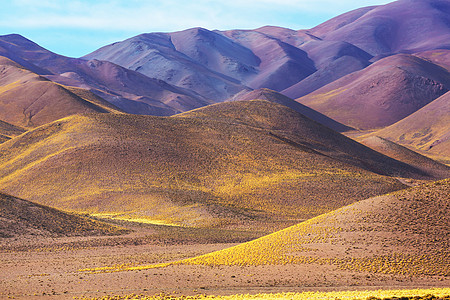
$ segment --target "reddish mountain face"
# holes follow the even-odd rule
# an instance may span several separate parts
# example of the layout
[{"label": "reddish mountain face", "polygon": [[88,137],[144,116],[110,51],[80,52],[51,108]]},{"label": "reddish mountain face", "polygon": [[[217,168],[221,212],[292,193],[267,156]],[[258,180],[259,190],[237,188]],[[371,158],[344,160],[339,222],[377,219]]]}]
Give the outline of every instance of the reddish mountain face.
[{"label": "reddish mountain face", "polygon": [[414,56],[402,54],[380,60],[363,70],[348,75],[310,94],[298,99],[298,101],[346,125],[361,129],[369,129],[378,128],[390,125],[408,116],[448,91],[450,87],[450,74],[446,69]]},{"label": "reddish mountain face", "polygon": [[98,100],[88,96],[80,96],[62,86],[50,81],[43,77],[23,68],[23,67],[5,57],[0,57],[0,108],[0,119],[16,126],[33,127],[41,125],[73,114],[86,113],[96,113],[118,112],[110,104],[102,99]]},{"label": "reddish mountain face", "polygon": [[211,103],[201,96],[189,90],[173,86],[163,81],[148,77],[140,73],[127,69],[106,61],[93,60],[87,61],[81,60],[77,60],[72,62],[70,66],[54,71],[60,75],[45,76],[53,81],[67,85],[90,89],[98,95],[129,113],[139,114],[160,115],[171,115],[175,113],[200,107]]},{"label": "reddish mountain face", "polygon": [[303,80],[282,91],[283,94],[294,99],[299,98],[317,90],[322,87],[349,74],[363,69],[370,64],[368,61],[363,60],[350,56],[343,56],[321,68]]},{"label": "reddish mountain face", "polygon": [[252,88],[264,87],[281,90],[303,79],[315,71],[314,63],[308,58],[307,53],[298,48],[262,33],[255,31],[236,30],[224,32],[217,31],[213,32],[202,28],[194,28],[188,30],[172,33],[144,34],[102,48],[84,57],[108,60],[130,69],[138,71],[148,76],[157,78],[182,87],[187,87],[206,97],[216,100],[223,100],[229,97],[248,86]]},{"label": "reddish mountain face", "polygon": [[193,91],[214,102],[222,101],[249,87],[253,89],[266,88],[281,92],[292,98],[302,97],[344,76],[366,68],[371,62],[392,54],[407,53],[450,47],[448,40],[450,33],[446,20],[449,18],[450,6],[446,1],[402,0],[385,5],[362,8],[346,13],[308,30],[295,30],[272,26],[267,26],[253,30],[210,31],[202,28],[195,28],[173,33],[152,33],[140,35],[127,40],[109,45],[85,56],[88,59],[108,60],[124,67]]},{"label": "reddish mountain face", "polygon": [[423,152],[439,158],[446,158],[450,157],[450,132],[449,128],[450,120],[450,93],[447,93],[440,97],[416,112],[394,124],[372,134],[374,134]]}]

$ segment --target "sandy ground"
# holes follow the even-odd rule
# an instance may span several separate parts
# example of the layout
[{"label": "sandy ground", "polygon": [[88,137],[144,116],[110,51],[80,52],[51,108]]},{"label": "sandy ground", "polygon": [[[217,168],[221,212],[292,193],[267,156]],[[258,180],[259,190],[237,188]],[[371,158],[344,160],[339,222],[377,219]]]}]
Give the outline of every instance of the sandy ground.
[{"label": "sandy ground", "polygon": [[0,299],[11,297],[18,299],[71,299],[75,297],[95,297],[109,295],[126,295],[132,293],[150,295],[154,295],[162,292],[179,296],[200,294],[221,295],[256,293],[319,291],[414,287],[450,287],[450,278],[427,277],[419,278],[374,274],[337,270],[334,266],[309,264],[301,265],[240,267],[236,266],[207,267],[203,266],[170,266],[165,268],[107,273],[90,273],[79,270],[86,268],[125,265],[136,266],[176,260],[225,248],[234,244],[192,244],[162,245],[149,244],[145,245],[120,245],[64,249],[35,249],[31,251],[0,251],[1,260],[0,271]]}]

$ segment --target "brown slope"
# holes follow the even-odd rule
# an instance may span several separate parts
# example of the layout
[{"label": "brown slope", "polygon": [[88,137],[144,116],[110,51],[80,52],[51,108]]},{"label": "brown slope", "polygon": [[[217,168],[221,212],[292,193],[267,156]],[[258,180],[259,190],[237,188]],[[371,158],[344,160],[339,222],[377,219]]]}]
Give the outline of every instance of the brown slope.
[{"label": "brown slope", "polygon": [[359,142],[376,151],[384,154],[385,155],[408,164],[435,176],[435,178],[440,178],[444,179],[450,177],[450,167],[440,163],[420,154],[400,145],[390,141],[377,136],[370,136],[368,137],[363,137],[356,140]]},{"label": "brown slope", "polygon": [[21,134],[25,132],[26,130],[18,126],[13,125],[8,123],[1,120],[0,121],[0,134],[6,137],[10,138]]},{"label": "brown slope", "polygon": [[367,273],[378,273],[402,275],[409,275],[408,279],[426,276],[449,276],[450,252],[450,216],[448,212],[450,208],[450,180],[448,179],[361,201],[264,237],[234,247],[176,263],[181,264],[208,265],[212,266],[223,265],[239,265],[244,266],[269,265],[306,264],[312,269],[327,264],[335,265],[339,269]]},{"label": "brown slope", "polygon": [[243,92],[239,93],[230,99],[229,101],[261,100],[264,100],[280,104],[286,106],[311,119],[336,131],[341,132],[353,129],[340,123],[306,106],[305,106],[282,94],[272,90],[264,88],[248,92]]},{"label": "brown slope", "polygon": [[392,125],[373,133],[372,135],[377,135],[403,145],[417,149],[429,155],[434,155],[446,158],[450,158],[450,93],[445,94],[411,115]]},{"label": "brown slope", "polygon": [[78,236],[101,235],[115,235],[126,231],[115,226],[76,215],[63,212],[52,208],[0,193],[0,238],[6,238],[22,236],[52,236]]},{"label": "brown slope", "polygon": [[26,130],[22,128],[8,123],[1,120],[0,121],[0,143],[2,143],[10,139],[15,136],[19,135],[26,131]]},{"label": "brown slope", "polygon": [[30,71],[25,69],[16,63],[4,57],[0,57],[0,104],[3,108],[0,112],[0,119],[17,126],[33,127],[41,125],[72,114],[92,112],[117,112],[109,104],[94,97],[90,99],[86,97],[80,97],[65,88],[46,79]]},{"label": "brown slope", "polygon": [[10,139],[9,137],[4,135],[0,134],[0,143],[2,143]]},{"label": "brown slope", "polygon": [[213,120],[223,122],[231,122],[257,128],[270,130],[269,134],[304,150],[319,154],[383,175],[406,177],[423,178],[430,176],[410,166],[385,156],[350,139],[286,107],[260,100],[252,100],[217,104],[181,114],[173,117],[194,118],[204,120]]},{"label": "brown slope", "polygon": [[367,129],[378,128],[393,124],[421,108],[446,92],[450,87],[450,74],[446,69],[414,56],[401,54],[382,59],[363,70],[350,74],[331,83],[310,94],[296,100],[346,125],[361,129]]},{"label": "brown slope", "polygon": [[111,114],[101,114],[69,117],[35,129],[0,146],[0,189],[54,207],[92,213],[107,213],[157,222],[199,226],[249,226],[253,228],[261,226],[285,226],[294,220],[307,218],[357,200],[405,187],[395,179],[368,171],[369,169],[405,176],[424,176],[415,169],[387,158],[283,106],[265,101],[242,101],[219,104],[170,118]]}]

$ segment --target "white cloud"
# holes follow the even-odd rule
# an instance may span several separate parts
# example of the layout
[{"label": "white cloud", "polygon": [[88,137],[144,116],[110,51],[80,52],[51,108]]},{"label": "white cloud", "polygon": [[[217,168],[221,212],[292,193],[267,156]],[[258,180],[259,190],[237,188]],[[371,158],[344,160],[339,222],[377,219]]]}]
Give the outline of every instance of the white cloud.
[{"label": "white cloud", "polygon": [[[6,12],[1,13],[0,27],[13,26],[17,28],[59,28],[57,27],[110,30],[134,31],[163,30],[167,31],[196,26],[206,27],[211,29],[240,28],[251,28],[271,23],[273,25],[285,25],[287,16],[293,17],[296,13],[301,20],[305,14],[317,13],[336,14],[355,8],[355,2],[347,0],[341,1],[319,0],[231,0],[225,1],[203,0],[192,1],[166,0],[118,0],[110,1],[102,0],[98,1],[78,0],[69,1],[59,0],[14,0],[13,4],[20,15]],[[387,2],[378,0],[364,0],[357,2],[358,6],[374,5]]]}]

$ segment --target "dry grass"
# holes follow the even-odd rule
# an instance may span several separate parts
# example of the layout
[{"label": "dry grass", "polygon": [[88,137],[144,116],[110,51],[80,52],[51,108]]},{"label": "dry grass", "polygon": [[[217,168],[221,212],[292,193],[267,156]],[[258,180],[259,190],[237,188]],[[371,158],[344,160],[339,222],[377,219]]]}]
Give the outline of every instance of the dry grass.
[{"label": "dry grass", "polygon": [[6,139],[10,139],[11,138],[19,135],[25,132],[26,130],[18,126],[13,125],[8,123],[1,120],[0,121],[0,136],[1,136]]},{"label": "dry grass", "polygon": [[18,236],[30,235],[35,236],[76,236],[99,235],[118,235],[128,232],[123,228],[102,222],[90,219],[77,215],[65,213],[56,209],[44,206],[3,194],[0,194],[0,238],[10,238]]},{"label": "dry grass", "polygon": [[407,176],[415,173],[414,169],[376,153],[282,106],[262,100],[212,106],[213,112],[206,111],[211,117],[182,116],[174,118],[110,114],[87,115],[69,117],[38,128],[0,146],[0,189],[17,196],[62,209],[95,214],[110,214],[129,219],[146,219],[150,221],[187,226],[263,228],[270,224],[277,224],[273,230],[285,227],[291,224],[332,210],[355,201],[403,188],[396,179],[371,172],[369,170]]},{"label": "dry grass", "polygon": [[[450,254],[450,217],[448,213],[450,206],[450,180],[447,179],[359,202],[309,220],[283,230],[237,246],[186,260],[165,264],[134,267],[133,269],[119,268],[114,271],[145,269],[181,264],[214,266],[229,265],[248,266],[297,264],[332,264],[343,270],[389,274],[398,274],[416,277],[427,276],[449,276]],[[85,270],[95,272],[108,271],[100,268],[93,270]]]},{"label": "dry grass", "polygon": [[246,294],[242,294],[227,296],[209,296],[205,295],[185,296],[162,294],[152,296],[131,294],[123,296],[108,296],[92,298],[76,297],[76,299],[109,300],[136,299],[145,300],[157,300],[200,299],[222,299],[226,300],[241,299],[273,299],[310,300],[327,299],[331,300],[346,299],[361,300],[365,299],[370,300],[389,300],[393,299],[404,300],[446,300],[450,299],[450,288],[431,288],[429,289],[415,289],[397,290],[353,291],[319,292],[287,293],[267,294],[258,294],[254,295]]}]

